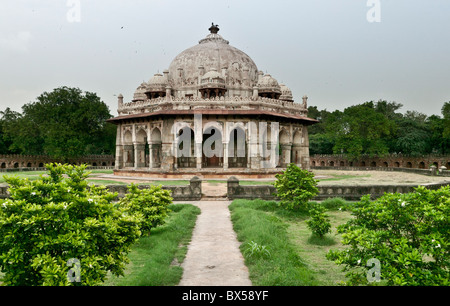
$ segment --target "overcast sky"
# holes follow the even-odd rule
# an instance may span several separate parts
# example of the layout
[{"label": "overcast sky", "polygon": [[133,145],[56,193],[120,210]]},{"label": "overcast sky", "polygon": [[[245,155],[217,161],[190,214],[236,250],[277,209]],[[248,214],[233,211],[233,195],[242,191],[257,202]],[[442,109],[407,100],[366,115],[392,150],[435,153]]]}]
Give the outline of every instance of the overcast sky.
[{"label": "overcast sky", "polygon": [[19,112],[25,103],[33,102],[42,93],[61,86],[78,87],[82,90],[96,92],[110,108],[112,114],[117,115],[117,95],[122,92],[126,102],[131,101],[133,93],[142,81],[147,81],[156,73],[168,68],[172,60],[184,50],[197,44],[199,40],[205,37],[212,22],[220,26],[220,33],[233,46],[247,53],[255,62],[259,69],[270,74],[291,88],[296,101],[300,102],[303,95],[309,95],[308,103],[321,109],[336,110],[367,101],[383,99],[404,104],[401,111],[414,110],[430,115],[441,115],[442,104],[450,99],[450,0],[379,0],[368,6],[368,0],[220,0],[213,1],[161,0],[0,0],[0,111],[8,107]]}]

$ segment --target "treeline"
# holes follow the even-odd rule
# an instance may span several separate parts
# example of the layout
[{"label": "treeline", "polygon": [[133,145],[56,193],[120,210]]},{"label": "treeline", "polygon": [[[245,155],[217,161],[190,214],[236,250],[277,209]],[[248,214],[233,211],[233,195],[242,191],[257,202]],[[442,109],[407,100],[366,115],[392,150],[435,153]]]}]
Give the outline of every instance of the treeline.
[{"label": "treeline", "polygon": [[314,125],[309,128],[310,144],[310,154],[345,154],[351,159],[356,159],[365,154],[372,156],[381,156],[391,153],[401,153],[407,155],[416,156],[430,154],[450,154],[450,102],[443,103],[442,116],[436,115],[429,116],[416,111],[407,111],[403,114],[399,112],[403,105],[399,103],[380,100],[376,102],[368,102],[348,107],[341,111],[337,110],[330,112],[325,109],[320,111],[316,106],[308,107],[309,117],[320,120],[319,124]]},{"label": "treeline", "polygon": [[83,92],[78,88],[61,87],[42,94],[33,102],[23,105],[21,113],[13,111],[9,108],[0,112],[0,154],[46,155],[60,159],[65,159],[94,154],[114,154],[116,127],[106,122],[112,116],[107,105],[94,93],[88,92]]}]

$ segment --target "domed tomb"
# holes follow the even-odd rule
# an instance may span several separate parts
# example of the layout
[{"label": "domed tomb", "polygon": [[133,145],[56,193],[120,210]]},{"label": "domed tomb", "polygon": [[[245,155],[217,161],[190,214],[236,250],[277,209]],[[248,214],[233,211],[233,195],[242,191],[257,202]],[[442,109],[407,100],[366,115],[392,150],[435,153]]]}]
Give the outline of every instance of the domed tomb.
[{"label": "domed tomb", "polygon": [[244,52],[230,45],[221,35],[217,34],[218,29],[210,29],[211,33],[205,38],[199,41],[199,44],[185,50],[175,57],[169,67],[170,80],[174,86],[188,87],[196,84],[195,80],[199,78],[201,79],[205,72],[215,71],[221,74],[224,80],[225,84],[239,90],[246,89],[251,96],[252,85],[257,83],[258,77],[258,68],[252,59]]},{"label": "domed tomb", "polygon": [[[196,45],[185,50],[175,57],[167,70],[153,75],[148,82],[144,82],[136,89],[132,102],[124,103],[122,94],[118,96],[118,116],[107,121],[117,125],[115,173],[123,175],[146,175],[165,178],[174,177],[178,178],[194,174],[200,177],[227,177],[231,174],[246,177],[271,177],[292,162],[305,169],[309,168],[309,144],[307,127],[318,121],[307,117],[307,95],[303,99],[303,103],[294,103],[292,91],[285,85],[280,83],[270,74],[264,74],[247,54],[233,46],[219,34],[219,27],[213,24],[208,35]],[[266,144],[259,144],[261,138],[256,135],[265,135]]]}]

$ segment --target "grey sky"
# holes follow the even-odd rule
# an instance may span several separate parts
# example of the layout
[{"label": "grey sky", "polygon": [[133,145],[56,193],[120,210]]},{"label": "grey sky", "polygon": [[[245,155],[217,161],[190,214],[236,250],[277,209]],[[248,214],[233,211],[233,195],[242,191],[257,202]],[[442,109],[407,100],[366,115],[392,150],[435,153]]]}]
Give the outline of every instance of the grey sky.
[{"label": "grey sky", "polygon": [[366,15],[371,8],[367,6],[367,0],[285,0],[276,1],[256,0],[189,1],[185,0],[81,0],[80,22],[69,22],[67,14],[71,9],[67,0],[0,0],[0,111],[7,107],[20,111],[23,104],[31,102],[42,93],[61,86],[78,87],[84,91],[96,92],[110,108],[112,114],[117,115],[117,94],[122,93],[129,102],[137,86],[168,67],[177,54],[196,44],[209,33],[208,29],[212,22],[219,24],[221,35],[235,47],[247,53],[262,71],[269,73],[292,89],[296,101],[300,102],[303,95],[309,95],[309,105],[315,105],[320,109],[336,110],[367,101],[383,99],[404,104],[401,111],[416,110],[428,115],[441,113],[442,104],[450,99],[450,0],[381,0],[381,22],[368,23]]}]

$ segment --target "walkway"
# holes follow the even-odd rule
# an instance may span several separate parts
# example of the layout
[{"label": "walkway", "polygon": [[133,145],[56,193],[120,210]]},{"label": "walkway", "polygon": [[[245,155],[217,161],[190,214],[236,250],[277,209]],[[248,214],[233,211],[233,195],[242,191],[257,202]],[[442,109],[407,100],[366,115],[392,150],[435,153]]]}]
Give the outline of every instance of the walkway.
[{"label": "walkway", "polygon": [[195,205],[201,209],[201,213],[198,217],[197,221],[185,260],[182,265],[184,272],[179,286],[251,286],[252,284],[249,278],[248,269],[244,264],[244,260],[239,248],[240,244],[233,229],[228,208],[230,201],[199,201],[197,202],[184,202],[182,203]]}]

